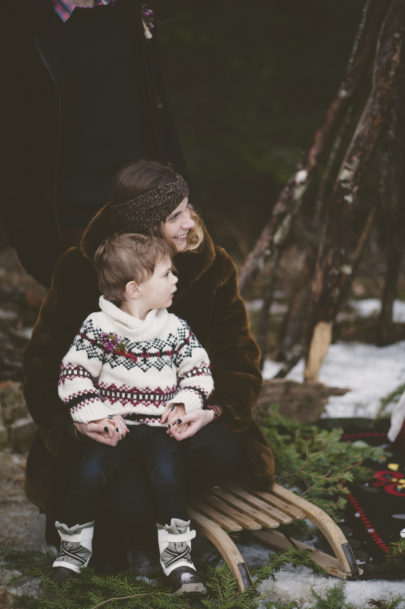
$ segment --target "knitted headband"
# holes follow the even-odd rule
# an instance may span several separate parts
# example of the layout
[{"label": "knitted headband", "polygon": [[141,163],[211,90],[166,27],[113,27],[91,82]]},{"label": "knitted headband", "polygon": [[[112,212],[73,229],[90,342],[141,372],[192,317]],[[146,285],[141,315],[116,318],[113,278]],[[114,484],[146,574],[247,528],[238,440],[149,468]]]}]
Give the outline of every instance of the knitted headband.
[{"label": "knitted headband", "polygon": [[182,175],[176,174],[176,181],[171,182],[145,192],[133,199],[122,202],[111,202],[111,207],[120,230],[127,232],[147,233],[149,229],[165,220],[176,207],[180,204],[183,199],[189,195],[189,188]]}]

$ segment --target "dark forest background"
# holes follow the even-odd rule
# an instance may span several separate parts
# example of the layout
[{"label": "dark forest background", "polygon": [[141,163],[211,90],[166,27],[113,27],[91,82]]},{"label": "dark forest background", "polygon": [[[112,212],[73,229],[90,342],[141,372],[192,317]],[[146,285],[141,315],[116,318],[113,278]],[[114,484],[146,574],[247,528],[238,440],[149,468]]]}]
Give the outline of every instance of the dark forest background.
[{"label": "dark forest background", "polygon": [[161,45],[161,63],[167,91],[188,165],[193,201],[201,213],[216,241],[227,247],[238,260],[242,260],[253,245],[270,213],[281,189],[294,169],[301,154],[307,147],[343,77],[364,4],[362,0],[252,0],[248,2],[233,0],[194,2],[183,0],[157,0],[152,3],[157,20]]}]

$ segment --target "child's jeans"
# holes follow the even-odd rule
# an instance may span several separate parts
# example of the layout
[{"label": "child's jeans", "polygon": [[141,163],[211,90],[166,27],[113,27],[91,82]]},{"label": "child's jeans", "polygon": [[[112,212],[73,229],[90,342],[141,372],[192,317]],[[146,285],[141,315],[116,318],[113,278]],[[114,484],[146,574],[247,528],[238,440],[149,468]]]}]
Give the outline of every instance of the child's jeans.
[{"label": "child's jeans", "polygon": [[170,523],[172,517],[187,519],[186,506],[184,454],[180,443],[167,435],[166,428],[143,425],[129,426],[130,432],[114,447],[94,441],[89,441],[74,466],[68,486],[64,505],[57,518],[69,526],[89,522],[96,518],[98,508],[123,469],[134,472],[134,477],[131,481],[131,473],[127,478],[127,484],[134,485],[136,493],[137,475],[140,466],[143,470],[152,496],[156,514],[156,521],[162,524]]}]

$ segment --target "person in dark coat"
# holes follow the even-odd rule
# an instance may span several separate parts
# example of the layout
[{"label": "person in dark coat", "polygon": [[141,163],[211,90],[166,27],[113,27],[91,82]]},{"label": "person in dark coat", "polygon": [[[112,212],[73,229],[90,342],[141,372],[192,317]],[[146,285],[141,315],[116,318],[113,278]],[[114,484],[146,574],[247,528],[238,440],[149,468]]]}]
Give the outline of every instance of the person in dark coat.
[{"label": "person in dark coat", "polygon": [[184,161],[163,89],[159,69],[156,30],[153,12],[146,5],[135,0],[2,0],[0,24],[2,91],[2,185],[1,218],[8,237],[26,271],[42,284],[48,287],[55,262],[67,246],[78,244],[82,233],[91,218],[107,199],[112,178],[124,164],[139,158],[149,158],[172,163],[177,170],[184,173]]},{"label": "person in dark coat", "polygon": [[[189,472],[189,490],[195,490],[217,482],[220,470],[232,470],[224,443],[211,444],[209,451],[201,450],[200,438],[204,437],[207,426],[223,426],[232,432],[239,442],[243,456],[243,467],[239,467],[241,479],[258,488],[269,489],[272,483],[274,466],[271,450],[253,417],[255,403],[262,384],[259,362],[259,350],[251,334],[246,308],[240,296],[235,265],[224,249],[214,245],[201,220],[190,206],[184,193],[176,198],[167,193],[178,195],[177,185],[181,179],[171,168],[152,161],[140,161],[121,170],[113,186],[111,199],[90,222],[79,247],[69,248],[56,264],[51,288],[43,304],[30,341],[24,353],[24,391],[27,404],[38,430],[28,457],[26,476],[26,490],[28,498],[49,516],[54,513],[63,494],[74,451],[80,450],[87,437],[116,444],[120,437],[106,438],[103,427],[95,422],[74,425],[66,407],[59,398],[57,389],[60,364],[84,318],[95,309],[100,295],[93,265],[94,254],[100,244],[111,234],[126,232],[153,233],[170,241],[176,253],[174,262],[179,277],[178,288],[170,310],[189,324],[210,357],[214,386],[207,408],[188,415],[182,419],[189,427],[179,435],[173,428],[171,433],[178,441],[187,443],[188,461],[193,464]],[[125,567],[125,554],[118,542],[146,529],[153,523],[154,514],[148,483],[140,469],[137,485],[133,484],[134,471],[131,463],[131,471],[123,470],[110,488],[96,518],[94,553],[112,560],[114,566]],[[214,423],[210,407],[217,413]]]}]

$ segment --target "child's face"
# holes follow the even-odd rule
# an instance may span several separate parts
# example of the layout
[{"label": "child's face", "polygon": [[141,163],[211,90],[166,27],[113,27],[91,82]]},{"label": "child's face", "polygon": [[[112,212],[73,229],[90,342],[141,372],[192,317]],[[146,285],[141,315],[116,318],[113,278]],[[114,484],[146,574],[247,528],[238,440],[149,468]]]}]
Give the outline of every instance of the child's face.
[{"label": "child's face", "polygon": [[186,196],[178,206],[165,220],[165,231],[167,235],[175,245],[177,252],[183,252],[187,247],[187,236],[189,232],[194,226],[195,224],[190,215],[190,207],[188,203],[188,199]]},{"label": "child's face", "polygon": [[138,285],[140,293],[140,299],[146,310],[165,308],[169,307],[172,303],[174,293],[177,289],[176,285],[179,279],[172,273],[172,262],[169,256],[157,263],[155,267],[154,272],[148,279]]}]

